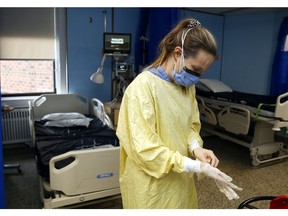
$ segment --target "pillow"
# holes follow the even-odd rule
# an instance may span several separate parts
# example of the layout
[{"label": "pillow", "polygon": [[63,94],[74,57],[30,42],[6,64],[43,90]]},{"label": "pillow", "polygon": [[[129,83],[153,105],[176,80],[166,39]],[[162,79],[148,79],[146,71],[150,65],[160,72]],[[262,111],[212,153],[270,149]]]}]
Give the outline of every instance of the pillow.
[{"label": "pillow", "polygon": [[43,120],[52,121],[56,120],[73,119],[82,119],[86,118],[85,115],[81,114],[82,113],[73,112],[70,112],[66,113],[53,113],[45,115],[42,119]]},{"label": "pillow", "polygon": [[207,92],[211,92],[211,89],[207,87],[207,86],[200,82],[198,82],[198,84],[197,82],[195,86],[196,88],[196,89]]},{"label": "pillow", "polygon": [[200,79],[199,81],[207,87],[212,91],[215,93],[224,92],[233,92],[233,90],[231,88],[221,81],[212,79]]},{"label": "pillow", "polygon": [[49,121],[44,124],[44,126],[49,127],[70,127],[83,126],[88,127],[90,123],[93,119],[89,118],[81,119],[77,118],[79,119],[69,119],[59,120]]}]

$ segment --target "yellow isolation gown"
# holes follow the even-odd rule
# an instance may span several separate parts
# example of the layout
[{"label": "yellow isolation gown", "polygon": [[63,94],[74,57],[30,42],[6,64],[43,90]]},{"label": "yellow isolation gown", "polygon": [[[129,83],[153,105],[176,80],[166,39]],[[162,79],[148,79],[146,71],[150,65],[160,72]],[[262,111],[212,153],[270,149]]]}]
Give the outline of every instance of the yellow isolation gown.
[{"label": "yellow isolation gown", "polygon": [[146,71],[138,75],[127,88],[121,104],[118,121],[117,134],[120,141],[120,186],[123,204],[123,208],[161,209],[166,208],[180,209],[187,208],[198,208],[197,194],[195,188],[194,180],[189,173],[184,172],[184,156],[189,156],[189,143],[196,139],[203,146],[203,142],[199,134],[200,126],[199,113],[195,96],[195,86],[189,87],[187,92],[183,91],[182,87],[166,81],[151,73]]}]

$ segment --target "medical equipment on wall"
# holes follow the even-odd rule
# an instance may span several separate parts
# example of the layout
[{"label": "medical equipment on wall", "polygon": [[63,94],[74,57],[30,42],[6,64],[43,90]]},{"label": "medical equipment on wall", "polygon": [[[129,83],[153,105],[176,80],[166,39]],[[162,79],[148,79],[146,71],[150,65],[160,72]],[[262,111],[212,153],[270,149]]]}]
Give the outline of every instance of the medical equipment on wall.
[{"label": "medical equipment on wall", "polygon": [[120,33],[108,32],[104,32],[103,39],[103,45],[104,53],[108,54],[117,55],[126,54],[130,54],[131,52],[131,34],[129,33]]},{"label": "medical equipment on wall", "polygon": [[117,125],[118,117],[118,113],[120,108],[120,104],[122,100],[122,98],[127,87],[136,76],[136,74],[134,68],[134,57],[132,56],[129,57],[127,54],[113,54],[112,57],[112,97],[113,99],[109,102],[105,104],[105,110],[106,112],[114,122],[114,126],[116,129]]},{"label": "medical equipment on wall", "polygon": [[[91,75],[90,80],[98,84],[100,84],[104,83],[104,76],[103,72],[104,68],[104,64],[107,56],[112,56],[112,62],[114,59],[119,59],[119,57],[124,56],[128,56],[131,52],[131,33],[124,33],[106,32],[107,24],[107,11],[105,10],[103,11],[104,17],[104,24],[103,43],[102,58],[100,66],[96,71],[96,72]],[[122,69],[119,71],[123,72],[124,69],[125,71],[125,65],[122,65],[118,68]]]},{"label": "medical equipment on wall", "polygon": [[103,54],[102,59],[100,66],[95,73],[91,75],[90,80],[98,84],[100,84],[104,83],[104,77],[103,73],[104,65],[106,57],[106,54]]},{"label": "medical equipment on wall", "polygon": [[[104,74],[103,74],[105,59],[106,59],[106,55],[103,51],[101,63],[99,68],[97,69],[95,73],[94,73],[90,76],[90,80],[96,83],[97,84],[103,84],[104,82]],[[104,32],[106,32],[107,24],[107,11],[105,10],[103,11],[104,17]]]},{"label": "medical equipment on wall", "polygon": [[[124,94],[126,88],[135,77],[136,75],[134,69],[134,57],[130,56],[131,50],[131,33],[106,32],[106,29],[103,35],[103,57],[102,62],[104,62],[106,57],[111,57],[111,63],[112,69],[111,73],[112,81],[112,98],[111,102],[105,104],[105,110],[111,119],[114,119],[114,126],[118,126],[115,123],[117,120],[117,116],[115,120],[114,113],[114,109],[119,110],[122,97]],[[103,75],[104,74],[97,71],[95,74],[95,76]]]},{"label": "medical equipment on wall", "polygon": [[[111,56],[112,58],[112,65],[113,89],[113,99],[119,94],[123,95],[126,87],[126,82],[128,83],[135,77],[134,70],[134,59],[132,56],[129,63],[127,59],[131,52],[131,33],[122,33],[108,32],[104,32],[103,37],[103,49],[104,55]],[[116,85],[114,84],[116,81]]]}]

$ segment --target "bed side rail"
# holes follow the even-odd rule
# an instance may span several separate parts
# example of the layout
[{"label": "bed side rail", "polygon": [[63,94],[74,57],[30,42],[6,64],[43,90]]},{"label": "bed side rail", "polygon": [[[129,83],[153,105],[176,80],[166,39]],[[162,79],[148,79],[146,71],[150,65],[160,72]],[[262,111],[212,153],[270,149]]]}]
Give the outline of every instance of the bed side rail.
[{"label": "bed side rail", "polygon": [[216,125],[217,124],[217,120],[215,115],[213,111],[209,108],[206,106],[204,101],[201,97],[197,96],[196,97],[198,104],[198,106],[200,114],[200,118],[201,120],[213,125]]},{"label": "bed side rail", "polygon": [[241,107],[233,106],[228,106],[230,107],[225,107],[222,111],[218,113],[217,118],[218,116],[218,122],[221,127],[225,128],[225,130],[235,134],[241,134],[245,135],[248,133],[250,126],[250,114],[249,110],[246,109]]},{"label": "bed side rail", "polygon": [[[120,147],[112,147],[108,148],[89,149],[70,151],[52,158],[49,163],[50,179],[50,184],[51,190],[62,191],[66,195],[70,196],[80,194],[88,193],[113,188],[119,187],[119,165]],[[70,158],[75,160],[61,168],[57,167],[57,162],[58,164],[62,161]]]},{"label": "bed side rail", "polygon": [[110,128],[114,129],[113,123],[109,116],[106,114],[105,110],[104,105],[100,100],[96,98],[92,98],[92,100],[91,101],[93,114],[105,124],[109,126]]},{"label": "bed side rail", "polygon": [[275,116],[277,119],[274,124],[273,130],[276,131],[280,131],[280,128],[288,126],[288,92],[278,96],[276,104],[275,112]]},{"label": "bed side rail", "polygon": [[279,96],[278,96],[276,104],[275,115],[275,117],[280,118],[285,121],[288,121],[288,92],[283,94]]}]

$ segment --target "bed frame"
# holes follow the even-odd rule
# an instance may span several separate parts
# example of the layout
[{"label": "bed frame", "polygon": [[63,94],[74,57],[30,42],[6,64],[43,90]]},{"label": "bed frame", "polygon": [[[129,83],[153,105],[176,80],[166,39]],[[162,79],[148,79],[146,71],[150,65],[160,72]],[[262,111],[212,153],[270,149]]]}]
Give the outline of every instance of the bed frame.
[{"label": "bed frame", "polygon": [[250,149],[250,154],[252,161],[252,165],[255,166],[266,163],[287,158],[288,156],[288,144],[280,142],[276,142],[274,138],[275,134],[275,131],[280,131],[280,128],[288,126],[288,101],[283,100],[288,97],[288,93],[278,96],[275,112],[273,118],[267,117],[259,116],[244,106],[233,104],[226,106],[220,106],[215,103],[211,102],[211,99],[208,100],[204,97],[198,95],[197,98],[202,126],[202,131],[212,134],[231,141],[246,147]]},{"label": "bed frame", "polygon": [[[49,163],[50,180],[49,182],[39,175],[40,187],[40,195],[45,208],[51,208],[70,207],[90,204],[92,200],[96,201],[105,198],[104,200],[120,198],[119,175],[119,161],[120,147],[112,147],[110,148],[102,148],[70,151],[52,158]],[[42,96],[29,103],[30,120],[30,124],[34,147],[35,145],[35,134],[34,121],[39,120],[45,115],[50,113],[71,112],[78,112],[83,114],[87,114],[91,113],[105,121],[109,125],[109,117],[104,114],[101,110],[103,105],[99,100],[95,99],[91,100],[92,107],[89,107],[89,101],[83,96],[76,94],[47,94]],[[73,162],[61,169],[56,168],[55,163],[69,157],[76,158]]]}]

